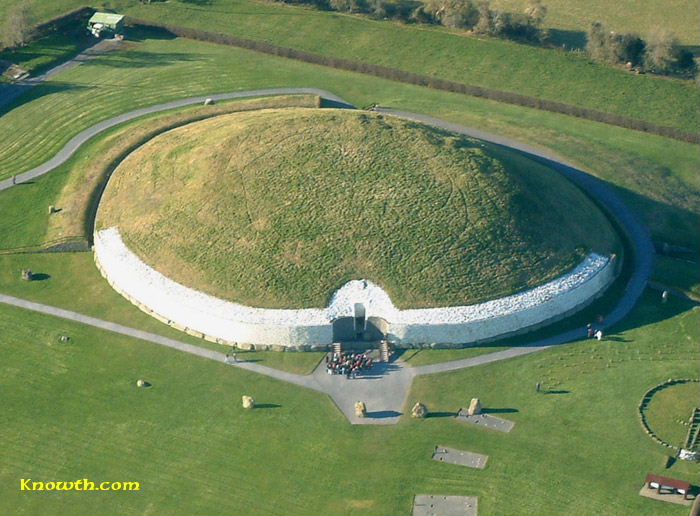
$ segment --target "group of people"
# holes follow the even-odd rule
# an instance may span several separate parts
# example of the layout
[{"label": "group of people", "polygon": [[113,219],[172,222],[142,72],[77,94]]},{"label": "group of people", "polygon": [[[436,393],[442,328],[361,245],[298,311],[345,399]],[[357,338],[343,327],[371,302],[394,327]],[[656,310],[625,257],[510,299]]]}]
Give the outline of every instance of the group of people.
[{"label": "group of people", "polygon": [[361,371],[371,369],[373,362],[365,353],[356,353],[346,352],[338,353],[334,353],[326,355],[326,361],[327,373],[330,375],[336,374],[345,375],[348,379],[356,377]]}]

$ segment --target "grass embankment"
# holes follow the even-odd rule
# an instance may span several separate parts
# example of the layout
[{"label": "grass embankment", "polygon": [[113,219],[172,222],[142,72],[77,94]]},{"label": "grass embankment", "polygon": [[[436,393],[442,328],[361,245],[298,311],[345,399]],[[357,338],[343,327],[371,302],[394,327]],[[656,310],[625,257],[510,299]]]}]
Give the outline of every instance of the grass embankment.
[{"label": "grass embankment", "polygon": [[126,12],[135,17],[266,41],[279,45],[326,55],[386,66],[469,84],[514,92],[613,113],[696,132],[699,122],[696,106],[700,98],[696,82],[633,74],[591,61],[585,55],[554,49],[548,49],[501,40],[468,36],[464,32],[423,25],[405,25],[275,3],[262,3],[249,0],[213,0],[201,6],[179,1],[132,6]]},{"label": "grass embankment", "polygon": [[[686,515],[688,509],[637,496],[647,471],[695,481],[698,467],[681,461],[664,471],[668,451],[646,437],[636,417],[637,403],[647,388],[670,376],[686,376],[696,373],[697,312],[676,301],[659,308],[654,299],[637,307],[631,322],[638,328],[621,333],[626,342],[580,342],[517,359],[438,376],[418,378],[408,401],[423,400],[437,416],[420,421],[408,418],[393,426],[351,426],[325,396],[178,352],[41,315],[0,306],[0,325],[5,329],[0,356],[6,372],[0,380],[4,394],[2,420],[5,464],[0,471],[0,511],[9,514],[140,514],[154,507],[166,514],[293,514],[409,514],[414,493],[478,495],[480,511],[490,514],[593,514]],[[95,481],[140,481],[140,492],[59,493],[48,496],[17,490],[18,479],[69,480],[86,477]],[[462,424],[447,416],[477,395],[494,414],[517,422],[509,435]],[[436,444],[488,454],[490,459],[485,470],[473,470],[430,460]],[[239,406],[241,394],[252,394],[265,408],[246,411]],[[134,386],[138,377],[153,383],[147,390]],[[549,394],[535,394],[535,382],[542,381]],[[72,337],[66,344],[57,339],[62,333]]]},{"label": "grass embankment", "polygon": [[223,298],[254,306],[281,308],[324,307],[335,290],[350,279],[365,278],[381,284],[400,308],[469,304],[507,295],[542,283],[565,272],[591,251],[607,254],[616,250],[616,237],[603,215],[581,192],[550,169],[501,148],[394,117],[343,110],[291,109],[228,115],[187,125],[156,137],[129,155],[117,168],[100,204],[99,227],[118,227],[126,243],[149,264],[176,281]]},{"label": "grass embankment", "polygon": [[[9,255],[0,256],[0,292],[17,297],[77,312],[221,352],[227,352],[227,347],[187,335],[164,324],[141,311],[120,295],[103,279],[94,265],[92,253],[42,253]],[[289,353],[237,351],[241,359],[249,360],[268,366],[299,374],[309,374],[322,357],[322,353]],[[20,273],[23,268],[30,268],[39,279],[29,282],[21,279]]]}]

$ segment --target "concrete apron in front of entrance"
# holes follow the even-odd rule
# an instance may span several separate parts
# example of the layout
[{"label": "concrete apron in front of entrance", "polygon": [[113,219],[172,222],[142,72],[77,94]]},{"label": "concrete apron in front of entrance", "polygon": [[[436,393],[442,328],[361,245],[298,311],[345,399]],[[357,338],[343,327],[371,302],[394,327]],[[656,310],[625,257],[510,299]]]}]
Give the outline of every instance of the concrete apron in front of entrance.
[{"label": "concrete apron in front of entrance", "polygon": [[[313,373],[314,383],[331,397],[336,405],[352,424],[396,424],[402,415],[402,411],[414,376],[412,368],[407,366],[399,359],[389,363],[378,362],[374,364],[371,371],[365,372],[354,379],[349,379],[342,375],[327,375],[326,364],[323,360]],[[365,403],[367,414],[365,418],[355,416],[355,404],[358,400]]]}]

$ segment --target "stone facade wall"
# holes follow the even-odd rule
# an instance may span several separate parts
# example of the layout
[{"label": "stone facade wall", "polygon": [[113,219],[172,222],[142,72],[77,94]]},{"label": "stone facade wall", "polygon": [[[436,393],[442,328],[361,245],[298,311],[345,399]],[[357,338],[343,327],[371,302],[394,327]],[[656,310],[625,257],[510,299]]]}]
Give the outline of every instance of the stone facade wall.
[{"label": "stone facade wall", "polygon": [[580,310],[602,295],[616,277],[616,263],[611,259],[608,264],[582,284],[570,290],[558,294],[550,299],[535,306],[485,319],[463,323],[422,325],[410,324],[390,324],[389,340],[396,342],[397,347],[455,347],[454,345],[476,344],[531,331],[566,317]]},{"label": "stone facade wall", "polygon": [[615,278],[617,271],[617,260],[591,255],[572,271],[546,284],[524,292],[478,305],[417,310],[397,310],[381,287],[365,280],[354,280],[340,288],[326,309],[273,310],[248,307],[221,300],[175,283],[141,261],[123,242],[116,227],[95,232],[95,261],[100,271],[113,288],[142,310],[181,331],[214,342],[248,349],[303,350],[324,349],[333,342],[333,319],[352,315],[349,311],[356,301],[364,302],[368,317],[381,317],[388,323],[388,338],[398,347],[461,347],[531,330],[560,319],[578,310],[602,294]]}]

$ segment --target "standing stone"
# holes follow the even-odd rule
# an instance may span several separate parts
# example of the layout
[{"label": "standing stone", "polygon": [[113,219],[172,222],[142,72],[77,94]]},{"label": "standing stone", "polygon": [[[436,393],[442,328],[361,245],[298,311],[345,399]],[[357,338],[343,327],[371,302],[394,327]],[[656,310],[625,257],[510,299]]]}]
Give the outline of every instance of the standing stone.
[{"label": "standing stone", "polygon": [[146,382],[142,379],[138,379],[140,380],[137,380],[137,386],[140,387],[144,387],[146,386]]},{"label": "standing stone", "polygon": [[21,274],[21,278],[24,280],[30,281],[33,279],[33,275],[31,269],[22,269]]},{"label": "standing stone", "polygon": [[413,407],[411,411],[411,416],[415,418],[423,418],[427,417],[428,413],[428,410],[426,406],[420,402],[417,402]]},{"label": "standing stone", "polygon": [[50,205],[48,208],[48,212],[49,214],[53,214],[55,211],[55,207],[54,205]]},{"label": "standing stone", "polygon": [[365,404],[361,401],[357,401],[355,404],[355,415],[360,418],[365,418],[367,413]]},{"label": "standing stone", "polygon": [[473,398],[470,403],[467,413],[469,414],[467,415],[477,415],[482,413],[482,407],[479,398]]},{"label": "standing stone", "polygon": [[204,105],[210,105],[214,104],[214,100],[211,98],[206,98],[204,102]]},{"label": "standing stone", "polygon": [[248,409],[253,409],[255,405],[255,399],[249,396],[245,395],[243,396],[242,397],[242,404],[243,408]]}]

